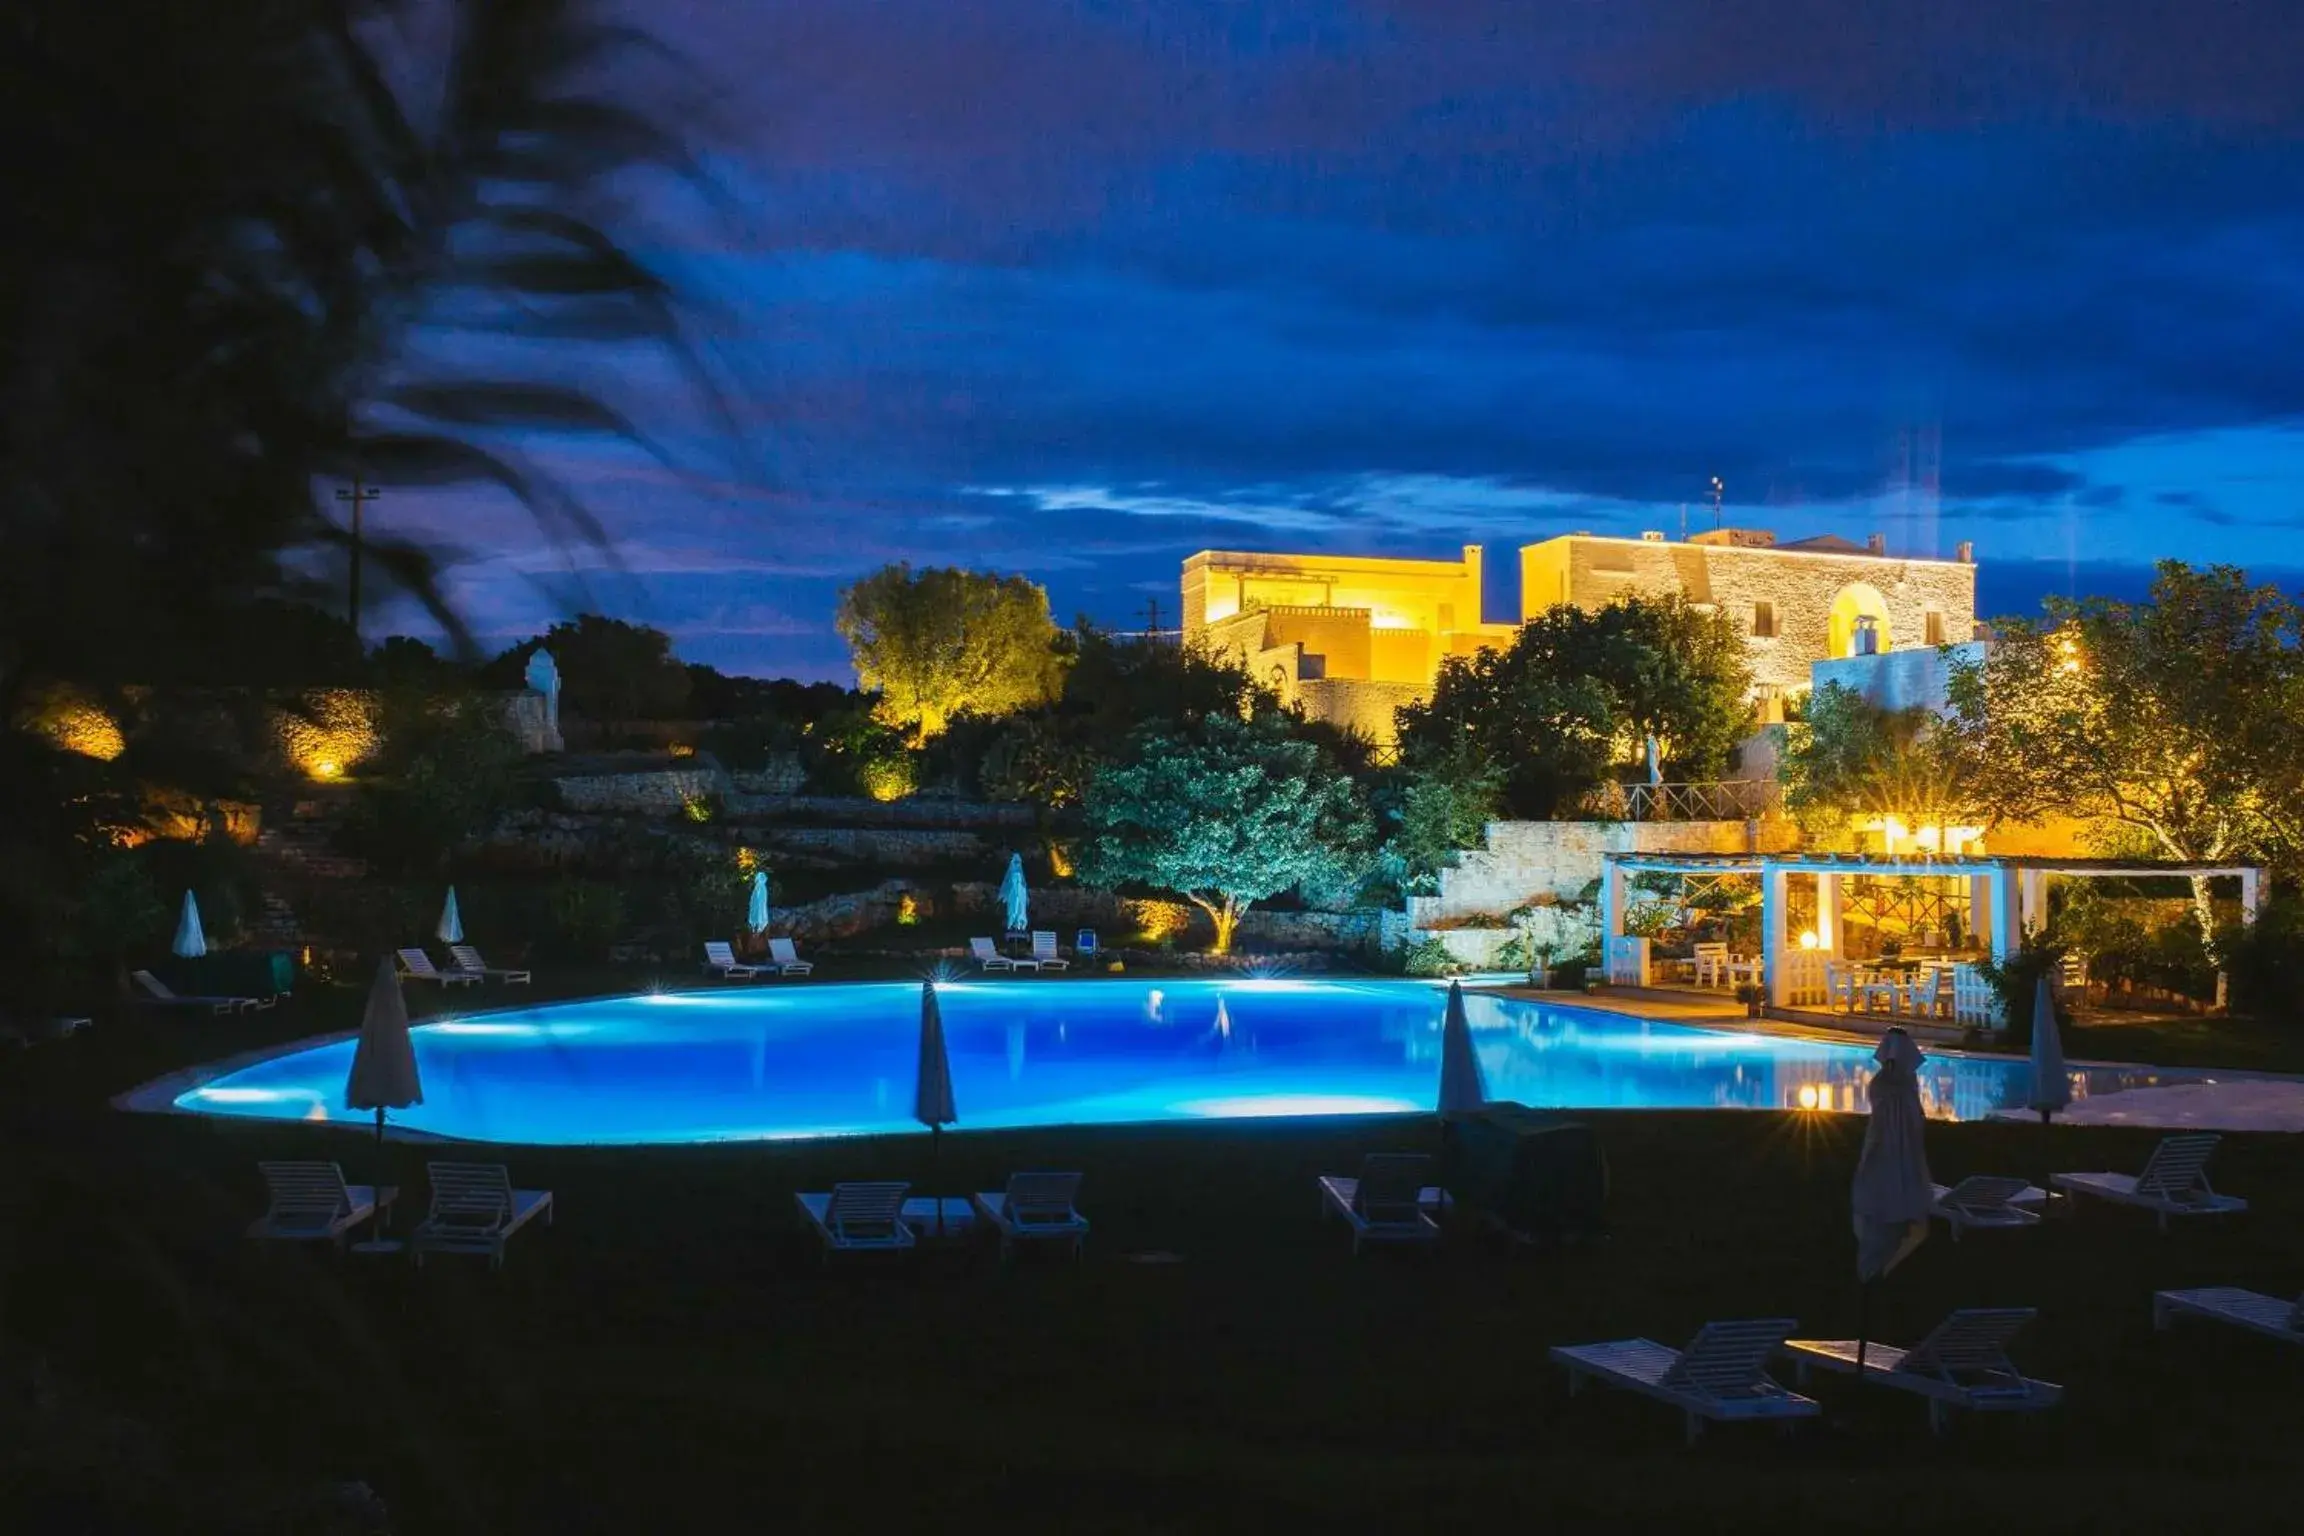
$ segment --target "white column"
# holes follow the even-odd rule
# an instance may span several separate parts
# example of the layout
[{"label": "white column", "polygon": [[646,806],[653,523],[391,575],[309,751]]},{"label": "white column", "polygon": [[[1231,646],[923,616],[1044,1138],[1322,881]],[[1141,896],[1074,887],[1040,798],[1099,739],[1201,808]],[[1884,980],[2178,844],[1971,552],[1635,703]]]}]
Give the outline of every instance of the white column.
[{"label": "white column", "polygon": [[1988,877],[1991,889],[1990,951],[1995,960],[2004,962],[2022,947],[2021,916],[2017,870],[2002,866],[1994,869]]},{"label": "white column", "polygon": [[1784,1006],[1789,993],[1789,981],[1784,963],[1788,922],[1788,872],[1780,865],[1770,862],[1762,865],[1762,935],[1763,995],[1771,1006]]},{"label": "white column", "polygon": [[1981,947],[1988,945],[1991,932],[1992,895],[1990,875],[1979,874],[1969,877],[1968,943],[1972,946]]},{"label": "white column", "polygon": [[1626,881],[1622,866],[1611,860],[1604,862],[1601,884],[1601,917],[1604,940],[1622,935],[1625,904]]},{"label": "white column", "polygon": [[2239,871],[2239,897],[2242,926],[2252,928],[2260,914],[2262,870],[2250,868]]},{"label": "white column", "polygon": [[2019,915],[2019,931],[2043,931],[2047,924],[2047,871],[2036,869],[2022,869],[2020,875],[2021,911]]},{"label": "white column", "polygon": [[1819,954],[1838,955],[1841,937],[1841,893],[1842,877],[1836,873],[1820,873],[1816,875],[1817,891],[1817,909],[1816,928]]}]

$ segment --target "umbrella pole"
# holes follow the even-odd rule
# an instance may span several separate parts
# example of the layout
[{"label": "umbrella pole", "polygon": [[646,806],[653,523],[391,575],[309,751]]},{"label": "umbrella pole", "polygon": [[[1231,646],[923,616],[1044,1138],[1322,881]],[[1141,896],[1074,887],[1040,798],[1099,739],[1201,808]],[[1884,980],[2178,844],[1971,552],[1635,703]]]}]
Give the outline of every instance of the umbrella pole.
[{"label": "umbrella pole", "polygon": [[1872,1282],[1860,1279],[1857,1312],[1857,1335],[1856,1382],[1861,1388],[1865,1371],[1865,1363],[1869,1331],[1868,1314]]},{"label": "umbrella pole", "polygon": [[[931,1125],[931,1150],[930,1167],[932,1186],[938,1178],[938,1170],[941,1129],[939,1125]],[[945,1236],[943,1195],[939,1192],[932,1195],[935,1204],[937,1237],[940,1242]]]}]

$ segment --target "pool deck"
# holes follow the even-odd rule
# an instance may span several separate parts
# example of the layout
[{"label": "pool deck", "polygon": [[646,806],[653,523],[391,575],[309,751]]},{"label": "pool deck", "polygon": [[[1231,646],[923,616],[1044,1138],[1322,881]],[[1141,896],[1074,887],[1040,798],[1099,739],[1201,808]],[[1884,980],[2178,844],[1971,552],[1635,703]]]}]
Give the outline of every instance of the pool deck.
[{"label": "pool deck", "polygon": [[[2056,1118],[2070,1124],[2131,1126],[2175,1130],[2304,1133],[2304,1079],[2263,1073],[2202,1071],[2198,1080],[2092,1096],[2072,1104]],[[1596,994],[1545,991],[1524,987],[1498,987],[1499,994],[1687,1025],[1845,1044],[1875,1042],[1891,1024],[1900,1024],[1927,1046],[1956,1048],[1960,1031],[1886,1016],[1840,1015],[1811,1010],[1775,1010],[1763,1018],[1750,1018],[1744,1006],[1724,997],[1717,1002],[1683,989],[1619,988]],[[2002,1110],[1994,1118],[2032,1121],[2030,1110]],[[2124,1064],[2072,1061],[2072,1066]]]}]

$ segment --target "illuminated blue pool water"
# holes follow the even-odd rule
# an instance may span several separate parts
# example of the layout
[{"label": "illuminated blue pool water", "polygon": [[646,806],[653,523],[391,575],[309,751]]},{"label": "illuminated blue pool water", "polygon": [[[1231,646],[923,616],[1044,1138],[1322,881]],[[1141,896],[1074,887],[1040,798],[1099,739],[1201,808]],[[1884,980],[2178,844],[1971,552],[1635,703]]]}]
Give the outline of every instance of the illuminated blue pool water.
[{"label": "illuminated blue pool water", "polygon": [[[393,1122],[441,1136],[516,1144],[641,1143],[822,1136],[908,1130],[919,1015],[918,985],[801,983],[566,1003],[419,1026],[414,1033],[426,1100]],[[1419,982],[1319,980],[1134,981],[1017,979],[940,985],[960,1129],[1288,1115],[1405,1112],[1431,1108],[1437,1088],[1442,991]],[[1467,1011],[1492,1097],[1543,1106],[1591,1108],[1861,1108],[1869,1048],[1691,1028],[1472,992]],[[364,1120],[341,1102],[353,1046],[349,1040],[283,1053],[144,1103],[208,1114],[311,1121]],[[2023,1102],[2030,1070],[2022,1061],[1937,1055],[1923,1070],[1929,1113],[1968,1120]],[[2179,1078],[2146,1069],[2075,1068],[2075,1095]]]}]

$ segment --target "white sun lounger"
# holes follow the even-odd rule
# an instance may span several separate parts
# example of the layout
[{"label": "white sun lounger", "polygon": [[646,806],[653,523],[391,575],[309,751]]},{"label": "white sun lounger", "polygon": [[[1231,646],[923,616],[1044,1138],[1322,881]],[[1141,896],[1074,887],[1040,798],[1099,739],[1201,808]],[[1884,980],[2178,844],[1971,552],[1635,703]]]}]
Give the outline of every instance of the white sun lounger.
[{"label": "white sun lounger", "polygon": [[274,1241],[329,1241],[341,1248],[345,1234],[390,1205],[398,1190],[379,1190],[368,1185],[346,1185],[339,1164],[316,1161],[267,1161],[257,1164],[267,1186],[270,1208],[248,1228],[249,1237]]},{"label": "white sun lounger", "polygon": [[1012,1174],[1004,1191],[976,1193],[974,1203],[1000,1235],[1002,1258],[1007,1258],[1018,1241],[1068,1241],[1075,1259],[1079,1258],[1090,1225],[1076,1209],[1076,1196],[1083,1175],[1076,1172],[1021,1172]]},{"label": "white sun lounger", "polygon": [[2212,1287],[2155,1292],[2153,1300],[2154,1327],[2167,1330],[2178,1316],[2195,1316],[2221,1322],[2293,1344],[2304,1345],[2304,1295],[2293,1301],[2235,1287]]},{"label": "white sun lounger", "polygon": [[764,969],[772,969],[784,975],[806,976],[812,972],[813,964],[799,957],[793,940],[789,937],[774,937],[769,940],[770,964]]},{"label": "white sun lounger", "polygon": [[450,945],[449,950],[455,971],[459,974],[499,980],[509,984],[532,984],[532,973],[528,970],[489,967],[475,946],[468,945]]},{"label": "white sun lounger", "polygon": [[1323,1174],[1317,1179],[1323,1211],[1334,1211],[1353,1228],[1353,1254],[1358,1255],[1364,1242],[1434,1243],[1441,1231],[1430,1210],[1440,1205],[1439,1190],[1426,1187],[1433,1160],[1424,1154],[1368,1154],[1358,1177]]},{"label": "white sun lounger", "polygon": [[[1982,1412],[2039,1410],[2061,1402],[2062,1387],[2025,1377],[2006,1356],[2006,1344],[2037,1316],[2033,1308],[1956,1310],[1909,1351],[1869,1340],[1863,1346],[1864,1380],[1922,1396],[1928,1400],[1931,1432],[1941,1433],[1949,1412],[1954,1409]],[[1797,1385],[1805,1387],[1811,1368],[1854,1374],[1858,1364],[1858,1343],[1852,1340],[1789,1340],[1782,1347],[1795,1364]]]},{"label": "white sun lounger", "polygon": [[984,972],[1036,970],[1040,968],[1036,960],[1008,958],[999,954],[991,937],[972,937],[969,942],[972,957]]},{"label": "white sun lounger", "polygon": [[2021,1177],[1973,1175],[1954,1186],[1933,1185],[1932,1215],[1948,1222],[1955,1242],[1966,1229],[1999,1230],[2037,1226],[2042,1215],[2036,1207],[2045,1201],[2045,1193]]},{"label": "white sun lounger", "polygon": [[2113,1172],[2058,1173],[2051,1177],[2052,1186],[2076,1194],[2154,1211],[2161,1231],[2165,1232],[2170,1215],[2238,1213],[2248,1209],[2244,1199],[2216,1194],[2206,1179],[2205,1168],[2220,1139],[2215,1134],[2189,1133],[2165,1137],[2155,1149],[2142,1172],[2134,1176]]},{"label": "white sun lounger", "polygon": [[132,980],[147,994],[147,1000],[154,1005],[205,1008],[218,1015],[272,1007],[277,998],[218,996],[193,996],[176,994],[149,970],[131,971]]},{"label": "white sun lounger", "polygon": [[766,973],[762,968],[742,963],[735,958],[730,943],[723,941],[707,941],[704,946],[706,954],[705,972],[726,979],[754,979]]},{"label": "white sun lounger", "polygon": [[431,1192],[430,1210],[413,1232],[411,1248],[419,1268],[427,1251],[486,1254],[493,1269],[503,1266],[506,1242],[524,1223],[541,1214],[548,1226],[553,1222],[553,1197],[551,1191],[514,1189],[503,1164],[428,1163]]},{"label": "white sun lounger", "polygon": [[444,971],[437,968],[424,950],[418,947],[399,948],[396,953],[401,973],[407,979],[431,982],[445,986],[462,984],[477,985],[482,979],[481,975],[458,970]]},{"label": "white sun lounger", "polygon": [[1034,930],[1031,937],[1033,963],[1039,969],[1045,971],[1053,970],[1060,971],[1069,970],[1069,961],[1060,957],[1057,936],[1054,931]]},{"label": "white sun lounger", "polygon": [[1775,1420],[1788,1429],[1799,1419],[1817,1416],[1820,1404],[1785,1388],[1768,1376],[1765,1364],[1797,1324],[1791,1318],[1707,1323],[1684,1350],[1678,1351],[1643,1338],[1599,1344],[1553,1347],[1550,1357],[1568,1370],[1572,1396],[1590,1379],[1641,1393],[1682,1409],[1689,1444],[1697,1441],[1705,1421]]},{"label": "white sun lounger", "polygon": [[834,1252],[904,1251],[915,1247],[915,1234],[902,1218],[908,1182],[856,1182],[837,1184],[830,1193],[795,1193],[796,1204],[823,1244],[825,1263]]}]

